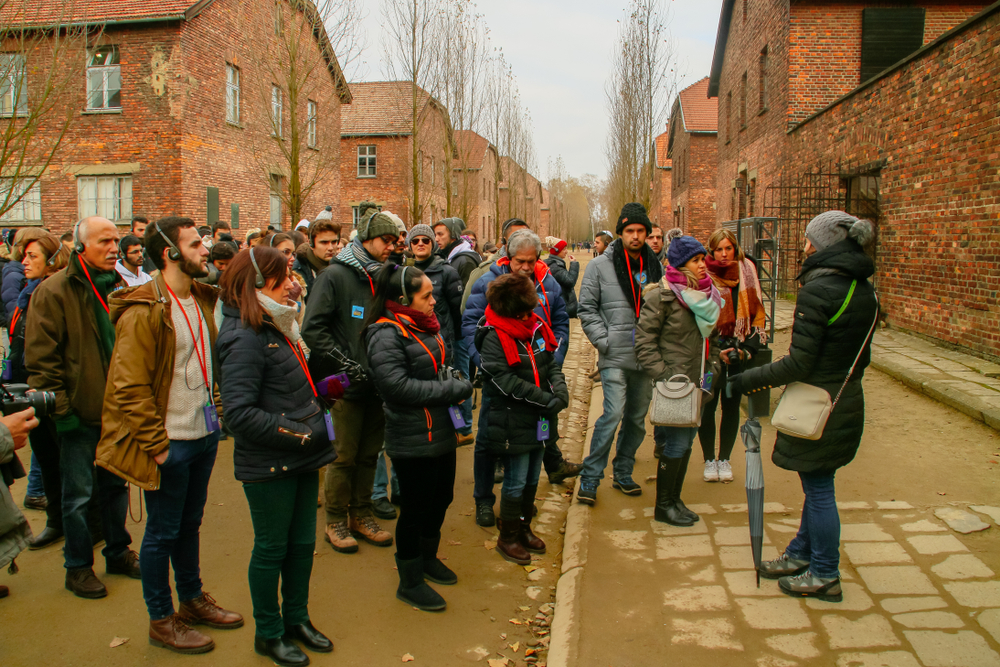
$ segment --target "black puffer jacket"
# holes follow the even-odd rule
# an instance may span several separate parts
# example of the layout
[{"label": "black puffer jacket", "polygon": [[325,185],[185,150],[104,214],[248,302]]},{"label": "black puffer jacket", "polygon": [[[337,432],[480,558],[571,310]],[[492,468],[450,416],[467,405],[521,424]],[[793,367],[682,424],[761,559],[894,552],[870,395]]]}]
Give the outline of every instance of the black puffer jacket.
[{"label": "black puffer jacket", "polygon": [[569,266],[567,270],[567,262],[560,257],[550,255],[543,260],[549,268],[550,273],[560,285],[568,317],[573,318],[577,316],[578,303],[575,291],[575,287],[579,277],[580,266],[578,261],[569,262]]},{"label": "black puffer jacket", "polygon": [[386,313],[384,318],[368,328],[366,340],[371,375],[384,402],[386,451],[391,458],[437,457],[457,448],[456,431],[448,412],[448,407],[470,398],[473,390],[470,381],[457,379],[437,380],[437,370],[451,362],[451,352],[441,347],[441,337],[421,331],[404,316]]},{"label": "black puffer jacket", "polygon": [[[855,241],[848,239],[806,258],[799,279],[802,285],[797,298],[791,345],[788,355],[774,363],[742,373],[738,378],[736,389],[744,393],[763,387],[776,387],[798,381],[821,387],[835,399],[861,347],[866,346],[850,379],[828,420],[821,438],[813,442],[779,433],[772,458],[779,467],[800,472],[831,472],[849,463],[856,455],[864,429],[864,401],[862,379],[871,357],[868,336],[877,312],[877,298],[868,278],[875,272],[873,262]],[[855,279],[856,286],[848,306],[833,323],[829,324],[844,304]]]},{"label": "black puffer jacket", "polygon": [[[305,373],[283,334],[267,318],[259,333],[245,326],[235,308],[223,306],[224,319],[217,341],[217,350],[221,368],[221,392],[226,425],[235,435],[234,463],[236,479],[243,481],[265,481],[317,469],[334,461],[336,456],[328,437],[323,413],[325,408],[315,396]],[[310,439],[304,443],[295,433],[310,433]]]},{"label": "black puffer jacket", "polygon": [[[530,342],[531,349],[535,351],[532,359],[524,342],[517,341],[521,362],[514,366],[508,365],[499,336],[494,328],[486,325],[484,317],[476,333],[475,344],[480,353],[482,368],[486,376],[483,387],[484,396],[490,400],[485,418],[481,418],[479,436],[489,449],[497,453],[515,455],[524,453],[543,446],[543,442],[538,440],[538,421],[544,417],[550,421],[550,438],[559,438],[556,429],[556,418],[559,412],[568,405],[569,399],[565,378],[551,351],[547,349],[538,353],[539,341],[544,342],[540,331],[536,331]],[[559,403],[551,410],[546,407],[554,397]],[[535,367],[538,374],[538,385],[535,381]]]},{"label": "black puffer jacket", "polygon": [[461,301],[463,293],[463,285],[459,275],[455,268],[436,255],[432,255],[426,262],[414,262],[414,266],[421,269],[432,282],[435,301],[434,311],[441,326],[441,333],[450,352],[454,353],[455,340],[461,337]]}]

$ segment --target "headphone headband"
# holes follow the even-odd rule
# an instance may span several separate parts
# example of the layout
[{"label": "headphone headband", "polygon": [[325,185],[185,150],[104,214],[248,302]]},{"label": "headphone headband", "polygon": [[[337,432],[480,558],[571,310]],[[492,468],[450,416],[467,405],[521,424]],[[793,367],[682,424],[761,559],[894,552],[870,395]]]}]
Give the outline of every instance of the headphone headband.
[{"label": "headphone headband", "polygon": [[251,262],[256,274],[254,286],[258,289],[263,289],[266,283],[265,279],[256,262],[253,251],[254,249],[252,245],[249,249],[249,254]]},{"label": "headphone headband", "polygon": [[403,265],[400,274],[401,301],[402,305],[407,306],[411,305],[407,293],[405,279],[405,273],[408,267],[407,265]]},{"label": "headphone headband", "polygon": [[154,227],[168,245],[170,249],[168,252],[168,258],[175,262],[180,261],[182,256],[179,249],[163,232],[158,224],[158,221],[154,221]]}]

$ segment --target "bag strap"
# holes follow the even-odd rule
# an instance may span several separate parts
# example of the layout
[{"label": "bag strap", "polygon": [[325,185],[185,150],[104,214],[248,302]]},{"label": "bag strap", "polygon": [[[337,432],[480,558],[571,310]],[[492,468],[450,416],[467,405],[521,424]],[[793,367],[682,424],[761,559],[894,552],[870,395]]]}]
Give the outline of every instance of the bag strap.
[{"label": "bag strap", "polygon": [[828,320],[828,327],[839,319],[848,306],[853,296],[858,281],[854,279],[849,289],[846,299],[840,308],[834,316]]},{"label": "bag strap", "polygon": [[706,359],[708,352],[707,337],[703,337],[701,345],[701,373],[699,379],[699,388],[704,389],[704,383]]},{"label": "bag strap", "polygon": [[[873,334],[878,322],[880,311],[878,294],[875,292],[876,308],[875,317],[871,328],[866,336],[856,357],[842,386],[838,392],[831,406],[831,412],[836,406],[840,397],[851,377],[860,357]],[[834,319],[840,316],[846,306],[846,301],[845,304],[837,314]],[[853,289],[857,281],[852,284],[851,293]],[[850,300],[850,292],[847,299]]]}]

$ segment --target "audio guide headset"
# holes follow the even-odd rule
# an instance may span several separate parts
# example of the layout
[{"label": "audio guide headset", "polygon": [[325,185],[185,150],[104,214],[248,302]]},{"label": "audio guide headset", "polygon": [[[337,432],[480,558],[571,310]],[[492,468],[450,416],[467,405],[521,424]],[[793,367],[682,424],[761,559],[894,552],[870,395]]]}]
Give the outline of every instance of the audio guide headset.
[{"label": "audio guide headset", "polygon": [[405,279],[405,273],[408,267],[404,265],[401,269],[400,274],[400,279],[401,295],[400,299],[402,305],[406,306],[410,306],[410,300],[407,294]]},{"label": "audio guide headset", "polygon": [[79,228],[82,222],[82,219],[75,224],[73,232],[73,250],[78,254],[83,255],[85,248],[84,244],[80,241],[79,236]]},{"label": "audio guide headset", "polygon": [[182,255],[179,249],[163,232],[156,221],[153,222],[155,229],[168,245],[170,249],[167,256],[173,261],[178,262],[181,260]]},{"label": "audio guide headset", "polygon": [[265,279],[257,264],[254,256],[253,247],[249,248],[249,254],[251,262],[256,273],[255,283],[254,284],[257,289],[263,289],[266,283]]}]

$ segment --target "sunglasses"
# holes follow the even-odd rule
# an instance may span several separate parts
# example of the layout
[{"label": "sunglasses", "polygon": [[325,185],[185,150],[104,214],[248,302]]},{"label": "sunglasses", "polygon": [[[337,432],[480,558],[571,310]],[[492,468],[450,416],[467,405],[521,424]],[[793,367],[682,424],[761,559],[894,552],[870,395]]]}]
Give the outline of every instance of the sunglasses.
[{"label": "sunglasses", "polygon": [[418,237],[411,240],[411,244],[418,245],[431,245],[432,241],[425,237]]}]

